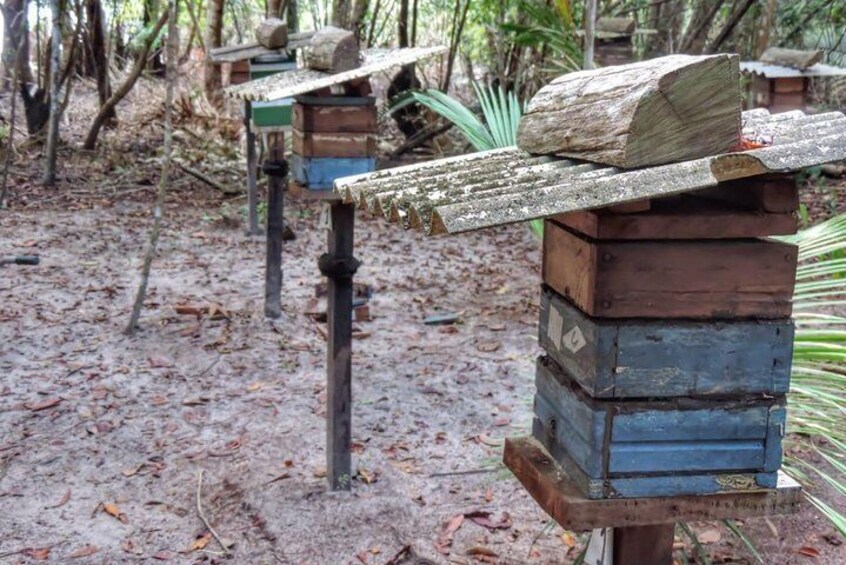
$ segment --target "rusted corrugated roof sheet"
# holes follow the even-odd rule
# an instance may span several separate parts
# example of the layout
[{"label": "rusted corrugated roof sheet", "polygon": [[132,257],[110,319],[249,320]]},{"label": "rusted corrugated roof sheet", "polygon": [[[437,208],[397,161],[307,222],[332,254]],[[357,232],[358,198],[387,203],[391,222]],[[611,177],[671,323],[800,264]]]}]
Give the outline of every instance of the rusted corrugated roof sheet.
[{"label": "rusted corrugated roof sheet", "polygon": [[235,46],[229,46],[217,48],[210,51],[210,58],[213,63],[229,63],[252,59],[259,56],[271,54],[280,54],[307,46],[314,33],[314,31],[291,34],[288,39],[288,43],[285,49],[269,49],[256,42]]},{"label": "rusted corrugated roof sheet", "polygon": [[759,75],[769,79],[775,78],[824,77],[846,76],[846,69],[826,64],[818,63],[806,69],[802,70],[784,66],[756,61],[740,62],[740,68],[742,73],[753,74]]},{"label": "rusted corrugated roof sheet", "polygon": [[394,67],[407,65],[446,52],[446,47],[437,47],[386,49],[367,49],[362,52],[363,61],[360,67],[349,71],[334,74],[308,69],[302,69],[281,73],[228,88],[224,91],[227,96],[249,101],[269,101],[290,97],[341,84],[378,73]]},{"label": "rusted corrugated roof sheet", "polygon": [[643,169],[627,170],[567,159],[533,156],[516,148],[494,150],[339,179],[335,183],[335,190],[348,202],[354,202],[376,215],[381,215],[408,228],[420,228],[429,234],[454,233],[551,216],[556,214],[681,193],[713,186],[722,181],[778,172],[789,172],[846,158],[846,116],[841,112],[807,115],[799,111],[771,115],[766,109],[744,112],[744,134],[748,137],[771,136],[773,145],[754,150],[720,155]]}]

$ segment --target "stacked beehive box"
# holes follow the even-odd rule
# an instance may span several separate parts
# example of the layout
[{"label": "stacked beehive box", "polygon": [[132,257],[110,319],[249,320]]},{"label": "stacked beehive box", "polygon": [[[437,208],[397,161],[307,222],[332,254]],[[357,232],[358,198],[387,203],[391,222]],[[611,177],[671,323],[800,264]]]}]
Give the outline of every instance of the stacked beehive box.
[{"label": "stacked beehive box", "polygon": [[[705,192],[631,203],[623,208],[582,211],[545,220],[541,343],[547,354],[537,361],[534,433],[588,498],[673,496],[775,488],[781,460],[792,344],[791,304],[798,254],[795,246],[766,238],[795,232],[796,187],[791,177],[761,177],[722,184]],[[562,77],[536,95],[520,127],[521,146],[531,151],[572,155],[627,169],[660,164],[727,151],[738,140],[741,119],[737,58],[722,56],[707,58],[669,58],[639,64]],[[561,118],[580,111],[587,125],[569,125]],[[578,105],[590,99],[590,108]]]},{"label": "stacked beehive box", "polygon": [[796,185],[788,176],[725,184],[703,193],[653,201],[646,211],[622,214],[606,209],[561,215],[545,221],[540,341],[546,352],[537,363],[534,436],[543,443],[588,498],[663,496],[714,493],[775,487],[781,460],[792,349],[791,299],[797,262],[797,247],[765,238],[795,232]]},{"label": "stacked beehive box", "polygon": [[341,177],[365,173],[375,170],[375,162],[378,128],[375,98],[371,96],[298,96],[294,104],[293,113],[293,128],[292,167],[295,180],[312,190],[331,190],[334,180]]}]

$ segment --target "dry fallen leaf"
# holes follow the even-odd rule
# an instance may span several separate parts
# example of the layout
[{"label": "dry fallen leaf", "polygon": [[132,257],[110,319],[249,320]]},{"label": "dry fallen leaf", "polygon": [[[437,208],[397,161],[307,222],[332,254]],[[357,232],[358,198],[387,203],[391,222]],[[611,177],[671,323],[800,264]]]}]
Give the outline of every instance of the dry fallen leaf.
[{"label": "dry fallen leaf", "polygon": [[48,559],[50,554],[50,548],[28,548],[20,552],[24,555],[31,558],[36,560],[43,561]]},{"label": "dry fallen leaf", "polygon": [[820,552],[815,548],[808,546],[803,546],[797,551],[802,555],[815,558],[820,556]]},{"label": "dry fallen leaf", "polygon": [[492,550],[482,546],[476,546],[468,549],[466,553],[472,556],[499,557],[498,554]]},{"label": "dry fallen leaf", "polygon": [[261,382],[257,382],[248,386],[247,389],[248,392],[254,392],[258,391],[262,389],[264,385],[265,384]]},{"label": "dry fallen leaf", "polygon": [[60,404],[62,400],[61,398],[56,398],[48,400],[38,403],[28,403],[24,404],[25,408],[33,412],[36,412],[48,409],[56,406]]},{"label": "dry fallen leaf", "polygon": [[71,489],[68,489],[59,502],[53,505],[49,505],[44,508],[52,509],[58,508],[66,504],[70,500],[71,496]]},{"label": "dry fallen leaf", "polygon": [[73,559],[78,558],[87,557],[96,554],[99,550],[97,546],[93,545],[88,545],[83,547],[72,552],[68,557]]},{"label": "dry fallen leaf", "polygon": [[210,542],[212,538],[211,533],[207,533],[194,540],[191,546],[191,551],[196,551],[204,549]]},{"label": "dry fallen leaf", "polygon": [[103,503],[103,510],[108,514],[124,523],[128,523],[128,519],[126,515],[120,511],[120,510],[115,504],[109,503]]},{"label": "dry fallen leaf", "polygon": [[565,530],[561,535],[562,542],[569,548],[575,547],[576,541],[575,537],[572,532]]},{"label": "dry fallen leaf", "polygon": [[464,515],[457,515],[444,524],[441,534],[438,537],[435,542],[435,546],[438,552],[444,555],[449,555],[454,533],[459,529],[464,522]]},{"label": "dry fallen leaf", "polygon": [[507,512],[503,512],[499,520],[491,520],[491,512],[481,511],[474,511],[476,512],[465,513],[465,517],[477,524],[491,530],[502,529],[508,529],[513,525],[510,516]]},{"label": "dry fallen leaf", "polygon": [[703,532],[697,536],[698,539],[701,544],[711,544],[719,542],[721,539],[721,534],[719,530],[715,529],[710,529]]}]

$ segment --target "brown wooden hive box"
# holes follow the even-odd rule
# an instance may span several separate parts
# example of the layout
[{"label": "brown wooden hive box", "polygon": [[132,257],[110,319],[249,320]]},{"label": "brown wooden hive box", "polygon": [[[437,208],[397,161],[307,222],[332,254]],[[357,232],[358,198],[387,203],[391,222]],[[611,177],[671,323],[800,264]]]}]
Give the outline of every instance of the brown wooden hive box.
[{"label": "brown wooden hive box", "polygon": [[790,316],[798,252],[796,246],[765,239],[601,241],[579,236],[555,221],[547,220],[545,224],[543,266],[543,281],[557,292],[573,301],[577,307],[591,316],[610,318],[692,318],[725,319],[748,318],[786,318]]},{"label": "brown wooden hive box", "polygon": [[378,133],[377,108],[373,105],[349,106],[337,106],[305,105],[296,103],[293,110],[293,127],[302,132],[331,133]]}]

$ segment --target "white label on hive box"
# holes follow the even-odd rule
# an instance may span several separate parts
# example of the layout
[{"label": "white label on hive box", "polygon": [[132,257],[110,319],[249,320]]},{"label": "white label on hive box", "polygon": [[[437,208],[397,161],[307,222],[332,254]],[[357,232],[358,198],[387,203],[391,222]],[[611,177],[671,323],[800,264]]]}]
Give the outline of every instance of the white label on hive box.
[{"label": "white label on hive box", "polygon": [[586,345],[586,341],[582,332],[578,326],[573,326],[575,327],[564,335],[562,341],[562,345],[575,354]]},{"label": "white label on hive box", "polygon": [[548,339],[552,342],[556,349],[560,349],[561,340],[563,328],[563,319],[558,310],[553,307],[549,308],[549,318],[547,332]]}]

